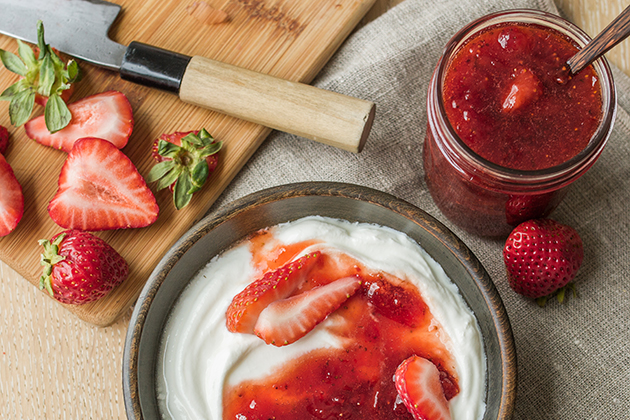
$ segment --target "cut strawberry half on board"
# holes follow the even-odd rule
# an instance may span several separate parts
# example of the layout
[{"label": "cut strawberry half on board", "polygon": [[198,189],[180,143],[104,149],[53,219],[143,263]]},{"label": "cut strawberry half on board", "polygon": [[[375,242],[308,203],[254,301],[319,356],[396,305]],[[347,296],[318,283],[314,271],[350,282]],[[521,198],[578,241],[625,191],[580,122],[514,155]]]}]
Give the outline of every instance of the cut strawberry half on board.
[{"label": "cut strawberry half on board", "polygon": [[451,418],[449,407],[441,384],[439,371],[435,365],[427,359],[414,355],[402,362],[397,369],[395,375],[395,385],[399,395],[407,409],[416,420],[450,420]]},{"label": "cut strawberry half on board", "polygon": [[95,137],[107,140],[114,144],[119,149],[126,145],[132,132],[134,123],[131,105],[123,93],[115,91],[108,91],[87,97],[68,105],[72,118],[69,124],[63,129],[52,134],[48,131],[43,116],[37,117],[27,122],[24,126],[28,137],[43,145],[62,150],[69,153],[76,141],[81,138],[90,137]]},{"label": "cut strawberry half on board", "polygon": [[11,167],[4,157],[0,153],[0,237],[5,236],[12,232],[16,227],[23,216],[24,206],[24,199],[21,187]]},{"label": "cut strawberry half on board", "polygon": [[61,170],[58,190],[48,207],[49,215],[62,228],[90,231],[145,227],[156,221],[159,210],[155,197],[146,185],[145,181],[129,158],[108,141],[96,138],[84,138],[76,142]]},{"label": "cut strawberry half on board", "polygon": [[292,297],[275,301],[270,304],[261,312],[255,325],[254,332],[268,344],[274,345],[279,347],[293,343],[304,336],[336,310],[360,288],[361,280],[357,277],[346,277],[301,293]]},{"label": "cut strawberry half on board", "polygon": [[276,270],[267,273],[261,278],[248,285],[244,290],[234,297],[226,313],[226,326],[229,331],[243,333],[253,333],[259,314],[272,302],[285,298],[295,291],[305,279],[321,256],[321,252],[317,251],[305,255],[294,261],[283,266]]}]

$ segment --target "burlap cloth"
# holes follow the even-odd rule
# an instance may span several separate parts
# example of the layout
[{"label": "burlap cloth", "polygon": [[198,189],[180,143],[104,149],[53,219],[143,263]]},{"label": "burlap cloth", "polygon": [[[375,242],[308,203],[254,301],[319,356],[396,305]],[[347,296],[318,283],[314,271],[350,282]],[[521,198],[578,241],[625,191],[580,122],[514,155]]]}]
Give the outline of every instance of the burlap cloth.
[{"label": "burlap cloth", "polygon": [[[628,141],[630,134],[630,80],[615,69],[619,107],[614,131],[599,161],[575,185],[552,217],[577,229],[584,240],[585,258],[577,277],[580,296],[562,305],[552,302],[544,308],[515,294],[507,284],[501,252],[504,241],[479,238],[463,232],[444,218],[433,202],[423,181],[422,148],[426,125],[425,100],[428,81],[445,42],[463,25],[489,12],[512,8],[535,8],[556,12],[552,0],[447,0],[443,1],[407,0],[352,35],[315,80],[316,86],[375,101],[378,115],[364,151],[356,155],[283,133],[273,133],[211,210],[215,211],[230,201],[266,187],[295,182],[321,180],[354,183],[385,191],[412,203],[446,224],[473,250],[494,280],[509,314],[515,338],[518,358],[518,394],[514,418],[520,420],[549,419],[630,419],[630,291],[627,284],[630,267],[630,253],[627,248],[630,235],[630,149]],[[105,386],[113,374],[119,376],[127,316],[112,327],[101,329],[85,326],[26,282],[11,288],[0,282],[0,293],[7,306],[0,307],[0,418],[124,418],[120,390]],[[51,345],[62,347],[81,346],[75,350],[77,363],[91,367],[78,369],[70,362],[47,357],[50,339],[43,345],[37,334],[59,337]],[[83,373],[91,375],[89,389],[76,389]],[[44,389],[42,378],[54,377],[58,387]],[[5,268],[0,277],[9,282],[17,275]],[[38,305],[38,312],[28,311],[29,305]],[[33,369],[43,374],[26,377]]]}]

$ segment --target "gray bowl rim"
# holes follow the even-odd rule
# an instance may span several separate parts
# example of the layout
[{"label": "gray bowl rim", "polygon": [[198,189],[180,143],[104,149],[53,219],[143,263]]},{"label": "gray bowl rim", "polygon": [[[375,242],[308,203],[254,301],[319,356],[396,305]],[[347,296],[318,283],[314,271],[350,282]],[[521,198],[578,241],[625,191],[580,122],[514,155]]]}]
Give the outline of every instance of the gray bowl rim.
[{"label": "gray bowl rim", "polygon": [[277,201],[299,197],[316,196],[339,197],[354,200],[364,201],[387,209],[412,221],[428,232],[437,241],[456,257],[469,273],[481,292],[490,312],[499,341],[502,371],[501,398],[497,419],[511,419],[515,404],[516,397],[517,363],[514,339],[507,312],[494,283],[481,263],[468,247],[449,229],[435,218],[419,208],[390,194],[364,186],[346,183],[313,181],[280,185],[255,192],[233,201],[217,211],[206,215],[185,233],[167,252],[154,269],[138,297],[129,324],[125,341],[123,357],[123,393],[126,413],[129,420],[137,420],[144,419],[142,412],[136,374],[138,363],[138,351],[145,321],[152,301],[170,271],[181,257],[201,238],[223,223],[242,212],[251,210],[252,206],[260,206]]}]

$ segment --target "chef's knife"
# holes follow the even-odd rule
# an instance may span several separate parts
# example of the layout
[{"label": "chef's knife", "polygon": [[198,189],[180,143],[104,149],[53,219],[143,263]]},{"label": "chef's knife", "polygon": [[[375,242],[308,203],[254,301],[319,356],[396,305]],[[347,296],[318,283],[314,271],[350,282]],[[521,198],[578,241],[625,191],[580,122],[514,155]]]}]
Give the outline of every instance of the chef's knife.
[{"label": "chef's knife", "polygon": [[32,43],[37,43],[37,20],[43,20],[47,43],[62,52],[94,64],[118,71],[123,79],[174,93],[183,101],[225,114],[354,152],[360,152],[370,132],[375,110],[373,103],[300,83],[289,81],[198,56],[191,57],[135,41],[126,46],[113,42],[107,35],[122,6],[101,0],[0,0],[0,33]]}]

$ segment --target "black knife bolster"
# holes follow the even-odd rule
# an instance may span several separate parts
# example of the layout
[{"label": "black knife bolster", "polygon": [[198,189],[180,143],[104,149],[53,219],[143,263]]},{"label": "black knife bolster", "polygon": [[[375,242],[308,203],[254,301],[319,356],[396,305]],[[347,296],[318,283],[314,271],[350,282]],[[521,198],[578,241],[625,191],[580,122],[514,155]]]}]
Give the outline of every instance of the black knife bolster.
[{"label": "black knife bolster", "polygon": [[122,79],[146,86],[161,89],[178,95],[182,79],[191,57],[138,42],[135,41],[130,43],[124,56],[120,69],[120,75]]}]

